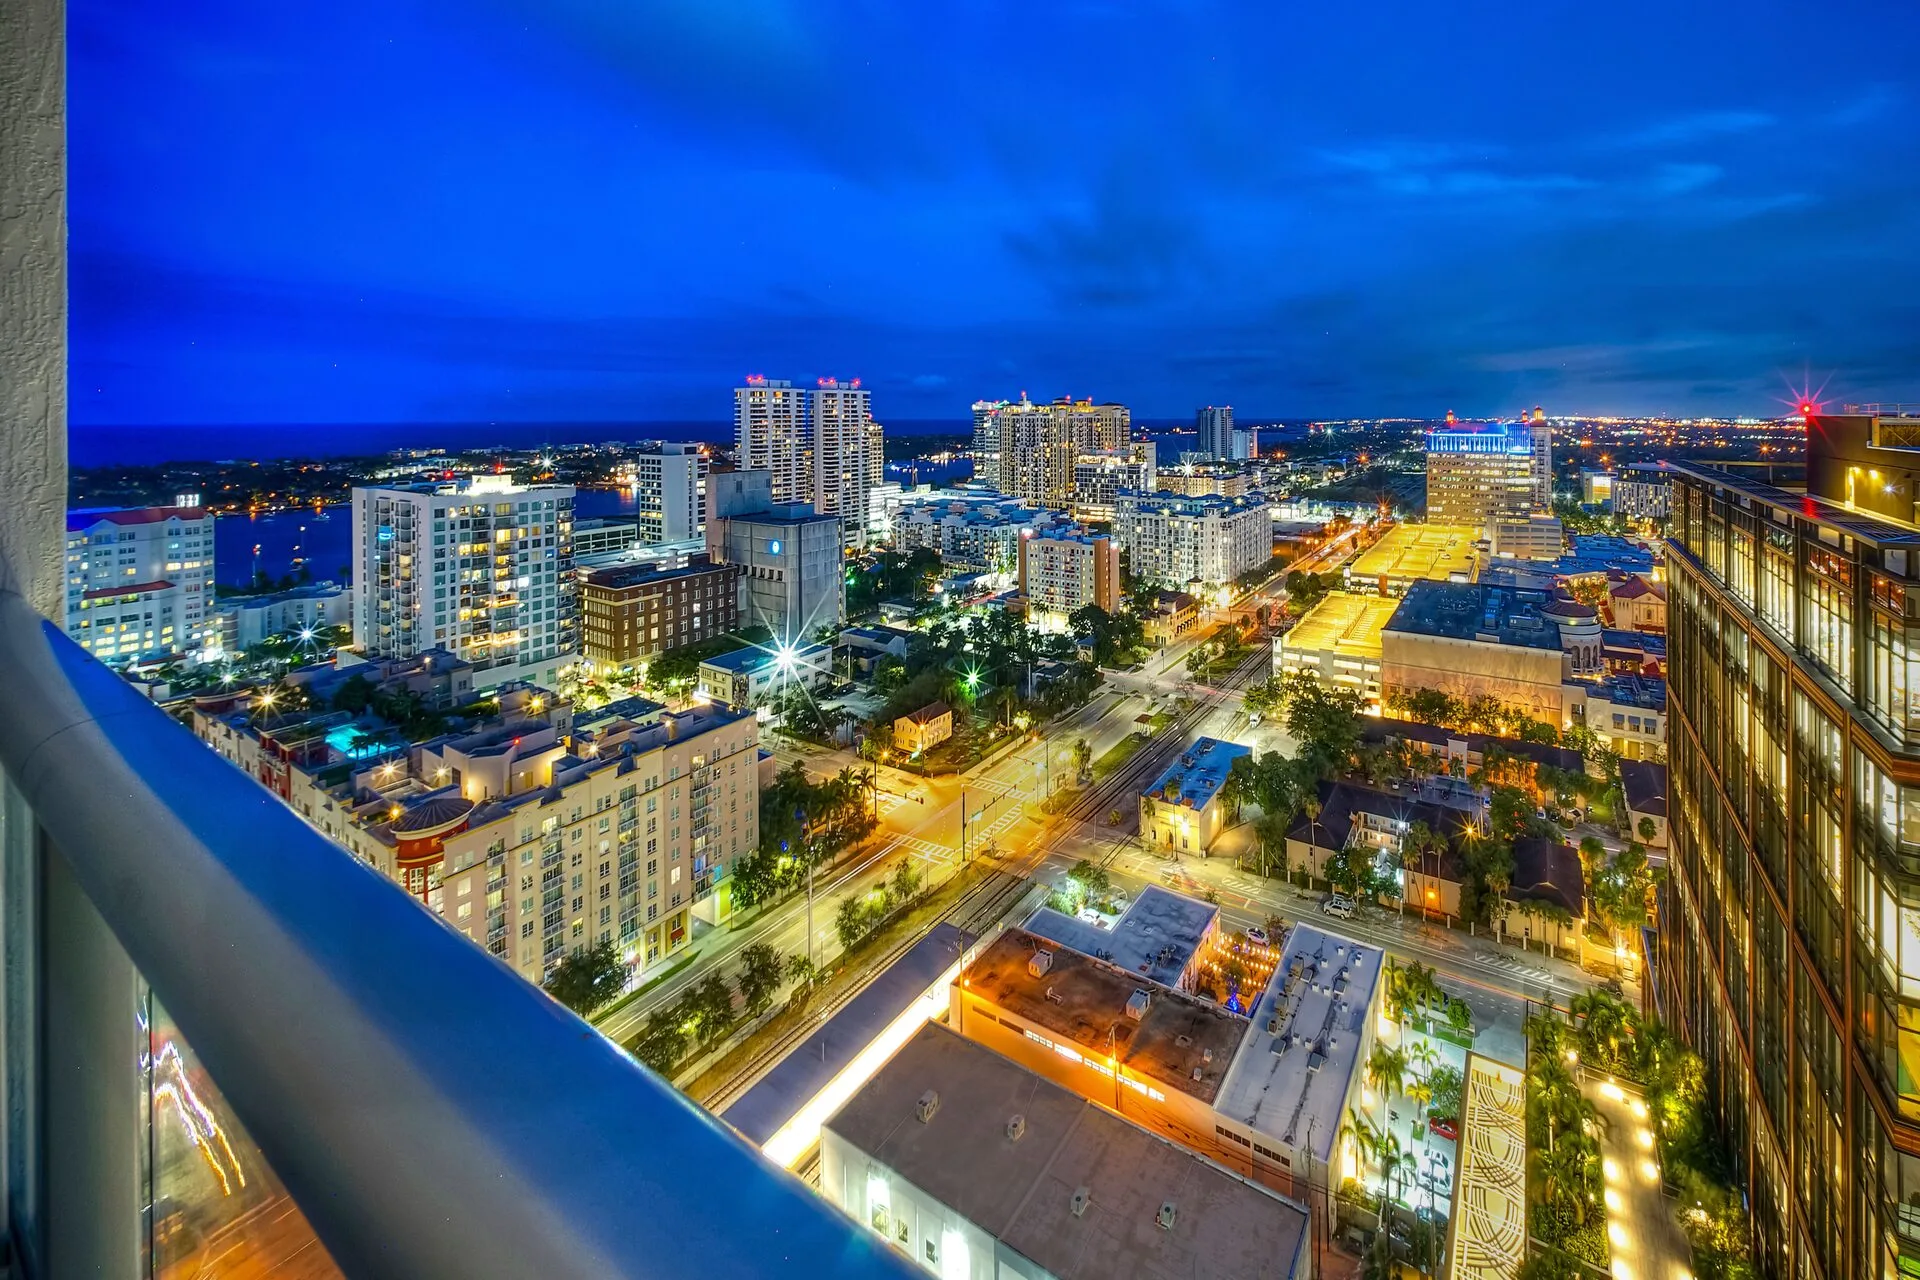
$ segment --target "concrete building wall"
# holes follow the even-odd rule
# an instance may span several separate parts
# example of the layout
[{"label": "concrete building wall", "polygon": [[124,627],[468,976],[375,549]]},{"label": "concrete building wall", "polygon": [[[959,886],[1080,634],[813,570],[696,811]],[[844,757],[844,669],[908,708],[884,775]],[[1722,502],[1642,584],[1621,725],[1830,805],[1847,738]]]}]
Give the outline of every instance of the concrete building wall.
[{"label": "concrete building wall", "polygon": [[1462,700],[1485,694],[1559,729],[1567,723],[1566,695],[1562,684],[1565,655],[1558,649],[1538,649],[1392,631],[1383,632],[1380,681],[1383,702],[1391,700],[1396,692],[1435,688]]}]

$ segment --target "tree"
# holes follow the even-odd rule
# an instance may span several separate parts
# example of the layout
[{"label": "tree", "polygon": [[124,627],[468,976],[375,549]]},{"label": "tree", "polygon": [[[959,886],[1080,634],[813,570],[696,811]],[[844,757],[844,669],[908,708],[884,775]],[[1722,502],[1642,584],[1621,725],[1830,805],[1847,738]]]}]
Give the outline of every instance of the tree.
[{"label": "tree", "polygon": [[1089,901],[1098,902],[1109,897],[1112,889],[1110,875],[1106,870],[1087,859],[1081,859],[1067,872],[1068,878],[1080,886],[1084,898]]},{"label": "tree", "polygon": [[851,951],[866,937],[871,927],[865,899],[851,895],[840,902],[835,915],[835,931],[844,951]]},{"label": "tree", "polygon": [[1436,1067],[1426,1081],[1430,1090],[1429,1105],[1430,1114],[1445,1119],[1458,1119],[1464,1082],[1461,1070],[1450,1065]]},{"label": "tree", "polygon": [[1085,737],[1077,737],[1074,742],[1072,750],[1077,780],[1084,784],[1092,779],[1092,747]]},{"label": "tree", "polygon": [[1407,1062],[1404,1052],[1398,1048],[1377,1044],[1365,1064],[1369,1081],[1386,1096],[1401,1092],[1405,1081]]},{"label": "tree", "polygon": [[545,990],[558,1001],[583,1017],[619,996],[624,989],[629,971],[612,941],[605,940],[588,947],[575,950],[559,962],[543,984]]},{"label": "tree", "polygon": [[735,1018],[733,1006],[734,993],[732,987],[717,970],[710,973],[684,996],[682,1001],[697,1024],[697,1035],[702,1046],[712,1043],[733,1026]]},{"label": "tree", "polygon": [[657,1010],[649,1016],[647,1023],[628,1048],[639,1061],[659,1074],[667,1076],[685,1055],[688,1037],[681,1011],[677,1007]]},{"label": "tree", "polygon": [[891,902],[896,906],[902,906],[914,900],[918,893],[922,882],[921,876],[910,857],[902,860],[889,882],[888,891]]},{"label": "tree", "polygon": [[1472,1033],[1473,1017],[1471,1008],[1464,999],[1456,998],[1446,1000],[1445,1015],[1450,1026],[1454,1031],[1463,1035]]},{"label": "tree", "polygon": [[740,994],[748,1012],[756,1015],[770,1006],[779,986],[786,965],[781,956],[771,945],[757,941],[743,948],[740,955],[740,967],[737,978]]}]

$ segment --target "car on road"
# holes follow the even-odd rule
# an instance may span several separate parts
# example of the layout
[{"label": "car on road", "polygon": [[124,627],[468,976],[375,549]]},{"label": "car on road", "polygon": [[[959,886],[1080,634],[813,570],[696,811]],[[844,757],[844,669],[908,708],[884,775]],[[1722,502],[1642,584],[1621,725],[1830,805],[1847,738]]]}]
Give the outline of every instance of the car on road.
[{"label": "car on road", "polygon": [[1320,905],[1321,911],[1326,915],[1343,919],[1350,919],[1355,913],[1355,903],[1344,895],[1335,894],[1327,897]]},{"label": "car on road", "polygon": [[1248,722],[1248,728],[1257,728],[1260,724],[1262,720],[1262,715],[1258,712],[1249,713]]},{"label": "car on road", "polygon": [[1270,937],[1267,931],[1261,926],[1250,926],[1245,932],[1248,942],[1265,947],[1270,944]]}]

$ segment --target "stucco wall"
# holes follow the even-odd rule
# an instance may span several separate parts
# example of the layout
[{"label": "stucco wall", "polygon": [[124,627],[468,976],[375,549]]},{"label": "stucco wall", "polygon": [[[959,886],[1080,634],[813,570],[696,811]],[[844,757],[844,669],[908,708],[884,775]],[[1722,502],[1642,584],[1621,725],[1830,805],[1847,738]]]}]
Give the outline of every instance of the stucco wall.
[{"label": "stucco wall", "polygon": [[64,619],[64,516],[66,495],[67,327],[64,4],[59,0],[10,0],[0,11],[0,344],[0,494],[0,550],[11,563],[0,568],[5,585],[18,587],[47,616]]}]

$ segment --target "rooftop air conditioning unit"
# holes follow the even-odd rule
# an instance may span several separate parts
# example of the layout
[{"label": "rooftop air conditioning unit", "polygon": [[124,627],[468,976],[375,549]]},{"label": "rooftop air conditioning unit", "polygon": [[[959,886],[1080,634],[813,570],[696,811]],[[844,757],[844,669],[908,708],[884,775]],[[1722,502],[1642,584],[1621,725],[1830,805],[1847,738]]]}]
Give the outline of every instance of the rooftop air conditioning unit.
[{"label": "rooftop air conditioning unit", "polygon": [[1137,1021],[1143,1019],[1150,1005],[1150,996],[1148,992],[1142,989],[1136,989],[1129,998],[1125,1007],[1125,1012],[1128,1017]]},{"label": "rooftop air conditioning unit", "polygon": [[1176,1214],[1175,1202],[1167,1201],[1161,1205],[1157,1215],[1157,1225],[1164,1230],[1173,1230]]},{"label": "rooftop air conditioning unit", "polygon": [[1071,1211],[1074,1217],[1078,1218],[1083,1216],[1090,1202],[1090,1189],[1082,1185],[1074,1191],[1071,1200]]},{"label": "rooftop air conditioning unit", "polygon": [[916,1108],[916,1115],[919,1121],[923,1124],[929,1123],[937,1112],[940,1100],[937,1091],[931,1089],[924,1092],[917,1101]]},{"label": "rooftop air conditioning unit", "polygon": [[1049,972],[1053,961],[1053,954],[1051,950],[1042,949],[1036,951],[1029,959],[1028,968],[1030,975],[1037,978],[1043,976]]},{"label": "rooftop air conditioning unit", "polygon": [[1006,1135],[1010,1141],[1017,1142],[1023,1137],[1026,1131],[1026,1120],[1023,1114],[1014,1114],[1006,1125]]}]

